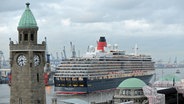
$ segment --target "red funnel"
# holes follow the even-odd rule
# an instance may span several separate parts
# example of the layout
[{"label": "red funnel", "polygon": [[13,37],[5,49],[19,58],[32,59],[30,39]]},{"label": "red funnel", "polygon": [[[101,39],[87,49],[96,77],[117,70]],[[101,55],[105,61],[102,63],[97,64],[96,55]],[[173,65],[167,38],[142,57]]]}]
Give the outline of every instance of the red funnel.
[{"label": "red funnel", "polygon": [[100,51],[104,52],[104,47],[108,46],[107,45],[105,37],[100,37],[97,47],[97,50],[102,50]]}]

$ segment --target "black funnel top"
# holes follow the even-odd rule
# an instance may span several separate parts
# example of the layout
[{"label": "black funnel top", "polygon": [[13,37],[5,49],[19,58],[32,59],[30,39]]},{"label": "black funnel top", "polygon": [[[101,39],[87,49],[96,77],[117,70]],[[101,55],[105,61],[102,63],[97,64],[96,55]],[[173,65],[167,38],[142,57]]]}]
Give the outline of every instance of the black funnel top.
[{"label": "black funnel top", "polygon": [[106,41],[105,37],[100,37],[99,42],[106,42]]}]

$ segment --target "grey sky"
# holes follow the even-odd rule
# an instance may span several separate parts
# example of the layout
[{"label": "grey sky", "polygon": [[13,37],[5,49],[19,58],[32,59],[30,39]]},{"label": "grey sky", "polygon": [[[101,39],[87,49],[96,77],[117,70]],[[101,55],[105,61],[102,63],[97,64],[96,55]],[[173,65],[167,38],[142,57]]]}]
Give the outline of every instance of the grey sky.
[{"label": "grey sky", "polygon": [[[150,54],[154,59],[160,59],[169,60],[169,58],[173,59],[176,57],[180,60],[184,60],[184,50],[183,46],[184,36],[184,16],[183,12],[184,8],[184,0],[27,0],[31,3],[30,7],[37,21],[39,28],[39,42],[41,43],[45,36],[47,37],[48,41],[48,47],[49,51],[54,55],[61,52],[64,45],[69,52],[70,48],[70,40],[76,45],[76,51],[80,50],[81,55],[87,50],[88,45],[95,45],[100,36],[106,36],[107,42],[113,44],[117,43],[121,49],[125,50],[128,52],[133,52],[132,49],[137,42],[139,49],[140,53]],[[9,38],[11,37],[13,41],[17,41],[17,26],[20,18],[25,9],[25,0],[1,0],[0,9],[0,50],[2,50],[7,58],[9,57]],[[68,57],[70,54],[68,52]]]}]

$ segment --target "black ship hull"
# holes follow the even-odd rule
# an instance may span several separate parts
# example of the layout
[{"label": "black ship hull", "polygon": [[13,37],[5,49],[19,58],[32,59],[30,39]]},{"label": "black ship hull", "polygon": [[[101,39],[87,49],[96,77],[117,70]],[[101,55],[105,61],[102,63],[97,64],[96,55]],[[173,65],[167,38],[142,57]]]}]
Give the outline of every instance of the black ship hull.
[{"label": "black ship hull", "polygon": [[[116,89],[120,83],[124,80],[128,78],[133,78],[131,77],[123,77],[121,78],[116,78],[106,79],[90,80],[85,81],[86,85],[84,88],[84,86],[82,87],[62,86],[57,86],[56,83],[57,85],[57,81],[55,82],[55,88],[56,94],[82,94],[94,92],[100,91],[111,90]],[[145,75],[143,76],[135,76],[135,78],[138,78],[142,80],[147,84],[149,84],[150,81],[153,75]]]}]

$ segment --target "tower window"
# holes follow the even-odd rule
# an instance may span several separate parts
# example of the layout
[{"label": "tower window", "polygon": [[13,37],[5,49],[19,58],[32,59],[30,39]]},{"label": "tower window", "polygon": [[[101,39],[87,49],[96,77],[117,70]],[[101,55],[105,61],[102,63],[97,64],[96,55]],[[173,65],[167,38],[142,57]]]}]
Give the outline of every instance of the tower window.
[{"label": "tower window", "polygon": [[19,41],[22,41],[22,34],[19,34]]},{"label": "tower window", "polygon": [[31,34],[31,39],[33,42],[34,38],[34,34]]},{"label": "tower window", "polygon": [[32,63],[30,63],[30,67],[32,67]]},{"label": "tower window", "polygon": [[27,41],[28,39],[28,34],[24,34],[24,40]]},{"label": "tower window", "polygon": [[22,104],[22,100],[23,99],[19,98],[19,104]]},{"label": "tower window", "polygon": [[37,100],[38,104],[42,103],[40,101],[40,100]]},{"label": "tower window", "polygon": [[37,73],[37,82],[39,82],[39,73]]}]

